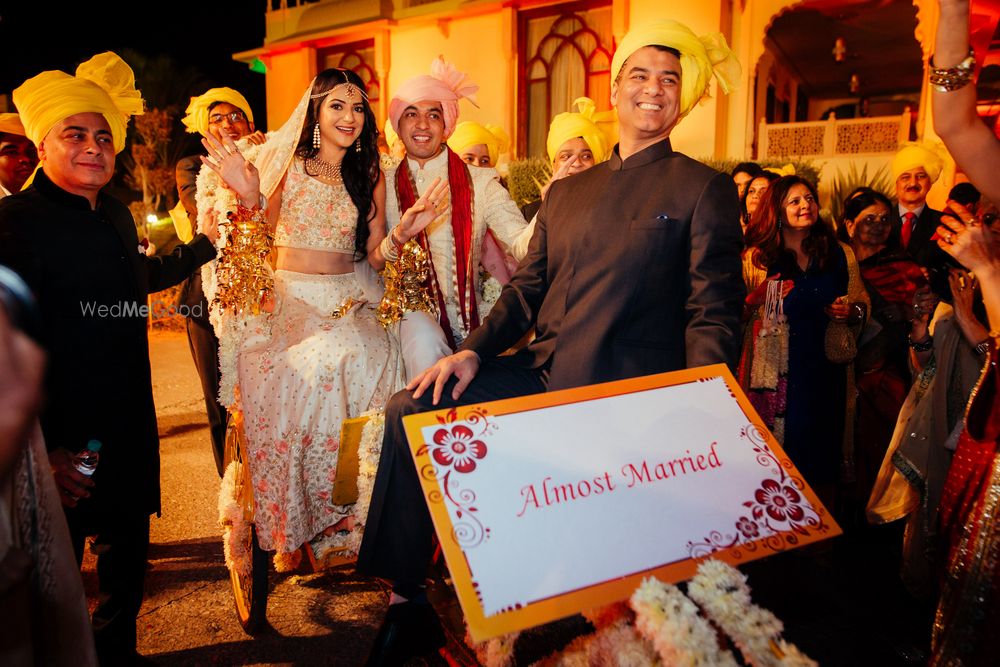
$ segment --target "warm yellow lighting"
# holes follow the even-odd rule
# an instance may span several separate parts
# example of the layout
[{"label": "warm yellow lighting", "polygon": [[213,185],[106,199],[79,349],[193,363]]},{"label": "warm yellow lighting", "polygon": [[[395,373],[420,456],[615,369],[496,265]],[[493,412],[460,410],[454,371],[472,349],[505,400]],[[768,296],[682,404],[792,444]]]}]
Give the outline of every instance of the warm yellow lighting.
[{"label": "warm yellow lighting", "polygon": [[154,223],[158,222],[158,217],[154,214],[149,214],[146,218],[146,222],[150,224],[154,224]]}]

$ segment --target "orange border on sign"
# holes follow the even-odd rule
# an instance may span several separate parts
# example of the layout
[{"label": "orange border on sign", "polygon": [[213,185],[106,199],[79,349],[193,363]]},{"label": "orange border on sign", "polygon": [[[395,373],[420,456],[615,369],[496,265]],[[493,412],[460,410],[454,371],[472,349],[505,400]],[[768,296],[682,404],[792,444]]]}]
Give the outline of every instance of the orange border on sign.
[{"label": "orange border on sign", "polygon": [[[767,429],[725,364],[708,366],[532,395],[409,415],[402,419],[436,533],[450,537],[439,541],[472,637],[477,642],[496,636],[525,629],[628,598],[645,578],[651,576],[670,583],[680,582],[693,577],[700,562],[710,557],[735,565],[796,548],[842,534],[840,528]],[[474,586],[472,573],[461,547],[451,538],[453,527],[447,507],[441,500],[440,486],[421,432],[423,428],[453,421],[458,411],[481,411],[491,417],[586,401],[718,378],[722,378],[750,423],[756,426],[765,437],[767,445],[778,458],[786,472],[802,481],[801,492],[824,520],[823,529],[796,534],[797,544],[776,548],[765,538],[741,543],[736,547],[715,551],[708,556],[672,562],[534,602],[489,616],[485,615]]]}]

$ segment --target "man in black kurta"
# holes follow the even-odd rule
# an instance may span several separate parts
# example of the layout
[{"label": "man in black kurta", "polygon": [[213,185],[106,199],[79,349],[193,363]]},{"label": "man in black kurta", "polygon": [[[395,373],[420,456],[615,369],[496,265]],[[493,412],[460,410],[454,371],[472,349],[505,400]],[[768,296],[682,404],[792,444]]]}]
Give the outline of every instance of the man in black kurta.
[{"label": "man in black kurta", "polygon": [[[30,80],[13,93],[28,135],[37,143],[43,164],[28,189],[0,200],[0,262],[21,273],[37,298],[43,325],[42,337],[49,364],[45,385],[47,398],[40,422],[79,561],[85,536],[96,535],[99,544],[98,571],[102,598],[93,620],[99,659],[105,664],[124,664],[135,658],[135,622],[142,600],[149,534],[149,514],[160,511],[158,438],[151,384],[145,311],[149,294],[178,283],[215,254],[211,240],[200,235],[165,258],[148,258],[139,245],[135,223],[126,205],[101,190],[113,175],[115,155],[123,146],[126,116],[99,84],[80,75],[76,77],[49,71]],[[72,456],[94,438],[102,443],[99,466],[90,481],[73,467]],[[113,54],[102,54],[100,72],[128,67]]]},{"label": "man in black kurta", "polygon": [[[444,637],[421,589],[432,550],[433,529],[401,420],[406,415],[431,409],[492,400],[722,362],[735,366],[739,348],[739,321],[745,290],[741,274],[742,239],[735,192],[730,178],[673,150],[668,137],[673,127],[704,93],[713,64],[700,40],[679,23],[663,22],[634,30],[622,42],[611,69],[618,74],[611,91],[620,121],[619,143],[609,161],[553,184],[540,210],[527,254],[482,326],[470,334],[457,353],[443,359],[412,381],[408,390],[394,395],[386,409],[385,438],[358,564],[359,570],[395,582],[390,607],[371,653],[368,664],[399,664],[409,656],[434,650]],[[533,328],[536,338],[515,356],[498,356]]]}]

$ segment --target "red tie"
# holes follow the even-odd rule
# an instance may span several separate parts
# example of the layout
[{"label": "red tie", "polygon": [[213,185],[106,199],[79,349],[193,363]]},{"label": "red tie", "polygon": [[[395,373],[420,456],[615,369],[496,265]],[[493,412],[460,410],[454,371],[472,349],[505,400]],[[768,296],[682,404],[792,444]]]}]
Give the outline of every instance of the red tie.
[{"label": "red tie", "polygon": [[914,222],[916,215],[912,212],[907,212],[904,216],[904,222],[902,228],[901,242],[904,249],[908,247],[911,236]]}]

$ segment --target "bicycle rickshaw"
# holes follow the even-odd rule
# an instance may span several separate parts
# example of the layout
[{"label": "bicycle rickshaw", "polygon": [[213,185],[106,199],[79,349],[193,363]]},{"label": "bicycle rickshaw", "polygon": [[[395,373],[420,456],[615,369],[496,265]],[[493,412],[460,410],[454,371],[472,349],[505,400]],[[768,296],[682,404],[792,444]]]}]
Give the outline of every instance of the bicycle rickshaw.
[{"label": "bicycle rickshaw", "polygon": [[[266,611],[269,588],[269,569],[270,553],[260,548],[254,517],[255,510],[252,483],[246,453],[242,412],[231,411],[227,429],[225,455],[225,476],[220,494],[220,521],[225,529],[224,542],[227,566],[237,614],[240,624],[247,633],[253,635],[266,627]],[[376,418],[369,414],[356,418],[343,420],[338,468],[333,491],[334,503],[341,505],[353,505],[359,501],[358,479],[361,474],[359,451],[363,435],[370,429],[368,436],[381,438],[381,414]],[[314,571],[340,566],[355,561],[355,555],[348,547],[336,548],[319,563],[304,546]],[[371,478],[375,477],[373,469],[363,473]]]}]

